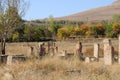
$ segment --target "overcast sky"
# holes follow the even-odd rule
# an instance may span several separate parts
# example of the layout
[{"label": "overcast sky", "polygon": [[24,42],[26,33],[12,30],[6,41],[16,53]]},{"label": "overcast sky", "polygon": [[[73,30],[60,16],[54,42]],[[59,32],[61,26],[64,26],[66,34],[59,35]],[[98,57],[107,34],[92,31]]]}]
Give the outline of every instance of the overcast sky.
[{"label": "overcast sky", "polygon": [[105,6],[114,2],[116,0],[30,0],[30,4],[29,9],[28,9],[24,18],[24,19],[28,20],[32,20],[39,19],[47,18],[51,15],[55,17],[58,17],[65,16],[80,12],[85,11],[90,9],[99,7],[104,6]]}]

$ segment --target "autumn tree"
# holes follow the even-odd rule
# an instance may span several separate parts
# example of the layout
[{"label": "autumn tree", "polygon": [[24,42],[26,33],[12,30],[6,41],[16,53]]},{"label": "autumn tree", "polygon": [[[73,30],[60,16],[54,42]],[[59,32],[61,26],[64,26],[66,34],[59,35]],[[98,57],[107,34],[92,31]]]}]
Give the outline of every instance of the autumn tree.
[{"label": "autumn tree", "polygon": [[60,28],[59,30],[58,28],[58,32],[57,35],[59,39],[67,39],[65,38],[69,37],[70,33],[69,35],[68,28]]},{"label": "autumn tree", "polygon": [[86,24],[84,24],[80,26],[81,34],[81,35],[85,36],[87,32],[88,30],[89,32],[90,26]]},{"label": "autumn tree", "polygon": [[115,23],[112,25],[112,29],[114,37],[117,37],[120,33],[120,23]]},{"label": "autumn tree", "polygon": [[1,40],[1,51],[3,52],[1,52],[3,56],[5,53],[5,46],[6,40],[13,32],[13,30],[14,32],[16,28],[24,24],[21,23],[22,19],[22,18],[25,12],[26,12],[27,7],[26,4],[28,3],[23,0],[0,0],[0,25],[1,23],[0,27],[1,31],[0,30]]}]

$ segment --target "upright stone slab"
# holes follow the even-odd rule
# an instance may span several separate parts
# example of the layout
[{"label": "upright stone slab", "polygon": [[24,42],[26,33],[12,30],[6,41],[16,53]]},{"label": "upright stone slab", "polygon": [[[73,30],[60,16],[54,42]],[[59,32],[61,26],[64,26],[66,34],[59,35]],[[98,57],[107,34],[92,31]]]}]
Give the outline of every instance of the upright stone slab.
[{"label": "upright stone slab", "polygon": [[119,36],[119,47],[118,51],[119,49],[118,53],[119,51],[118,56],[118,62],[120,65],[120,34]]},{"label": "upright stone slab", "polygon": [[47,45],[48,47],[47,50],[48,48],[47,52],[49,55],[50,51],[50,45],[51,47],[50,42],[46,43],[49,45]]},{"label": "upright stone slab", "polygon": [[39,56],[41,56],[45,55],[46,51],[45,50],[44,44],[45,46],[44,42],[43,44],[40,44],[39,47]]},{"label": "upright stone slab", "polygon": [[58,52],[58,47],[57,46],[53,47],[55,48],[55,51],[54,51],[56,55]]},{"label": "upright stone slab", "polygon": [[106,51],[105,54],[105,60],[104,60],[106,65],[112,65],[113,61],[113,53],[114,55],[113,51],[113,47],[111,46],[107,46],[106,50],[104,51]]},{"label": "upright stone slab", "polygon": [[12,63],[12,56],[8,56],[7,59],[7,65],[11,65]]},{"label": "upright stone slab", "polygon": [[27,57],[30,57],[32,53],[31,47],[27,46],[26,45],[27,53]]},{"label": "upright stone slab", "polygon": [[104,39],[103,43],[104,45],[104,63],[107,65],[112,65],[113,61],[113,57],[112,59],[113,56],[112,53],[113,55],[113,47],[111,45],[111,41],[108,39]]},{"label": "upright stone slab", "polygon": [[98,59],[99,57],[99,44],[95,43],[94,44],[94,57]]},{"label": "upright stone slab", "polygon": [[90,63],[90,58],[88,57],[85,58],[85,63]]},{"label": "upright stone slab", "polygon": [[76,44],[75,55],[78,56],[82,56],[82,44],[83,43],[79,42]]}]

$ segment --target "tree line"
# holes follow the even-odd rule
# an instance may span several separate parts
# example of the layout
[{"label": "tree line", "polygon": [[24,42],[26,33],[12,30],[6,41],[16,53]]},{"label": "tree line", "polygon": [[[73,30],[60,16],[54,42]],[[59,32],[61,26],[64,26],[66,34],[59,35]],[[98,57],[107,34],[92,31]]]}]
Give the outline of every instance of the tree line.
[{"label": "tree line", "polygon": [[118,37],[118,36],[120,32],[120,15],[115,15],[112,20],[108,21],[94,22],[75,22],[77,23],[73,22],[67,21],[62,24],[62,25],[55,21],[53,17],[50,17],[49,22],[48,20],[47,25],[45,24],[36,26],[28,23],[26,24],[25,25],[25,21],[21,21],[21,26],[16,28],[12,33],[12,35],[10,35],[7,39],[7,41],[13,42],[26,41],[24,42],[31,41],[43,41],[55,39],[69,39],[71,37],[88,38],[92,38],[90,37],[95,38],[101,37],[104,38],[102,37],[114,38]]}]

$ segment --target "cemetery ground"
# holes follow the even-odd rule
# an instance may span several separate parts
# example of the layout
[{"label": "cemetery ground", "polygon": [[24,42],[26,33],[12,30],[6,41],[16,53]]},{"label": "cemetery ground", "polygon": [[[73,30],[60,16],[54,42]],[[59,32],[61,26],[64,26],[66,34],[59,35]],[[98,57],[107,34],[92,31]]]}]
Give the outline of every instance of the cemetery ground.
[{"label": "cemetery ground", "polygon": [[53,57],[45,57],[42,59],[30,59],[24,62],[18,62],[14,63],[10,66],[3,64],[5,65],[0,66],[0,80],[120,80],[120,65],[116,64],[110,66],[104,65],[105,64],[99,62],[85,63],[81,61],[80,61],[76,58],[71,58],[67,59],[63,58],[64,59]]},{"label": "cemetery ground", "polygon": [[[35,42],[37,43],[8,43],[6,47],[7,54],[10,55],[14,55],[16,54],[21,55],[25,55],[30,58],[26,59],[26,61],[16,61],[9,65],[8,65],[4,63],[0,65],[0,80],[120,80],[120,66],[117,60],[111,65],[105,65],[103,60],[99,61],[92,61],[87,63],[77,58],[79,57],[73,56],[74,55],[68,57],[60,56],[56,56],[49,54],[46,55],[41,58],[42,57],[35,57],[38,56],[37,51],[38,50],[32,50],[35,52],[33,56],[32,54],[32,58],[29,53],[28,55],[29,50],[28,46],[32,46],[36,49],[37,49],[39,42]],[[94,49],[93,51],[94,45],[94,43],[99,43],[100,47],[100,51],[99,56],[100,59],[103,59],[103,54],[104,56],[103,49],[103,44],[101,39],[99,40],[87,40],[89,39],[81,41],[82,41],[83,49],[82,51],[84,56],[87,57],[93,57]],[[78,42],[76,41],[59,41],[55,44],[58,46],[58,53],[64,50],[66,50],[67,53],[72,54],[74,53],[75,49],[75,44]],[[111,40],[115,51],[114,52],[115,56],[118,56],[118,39],[113,39],[115,40]],[[45,45],[46,47],[46,42]]]}]

